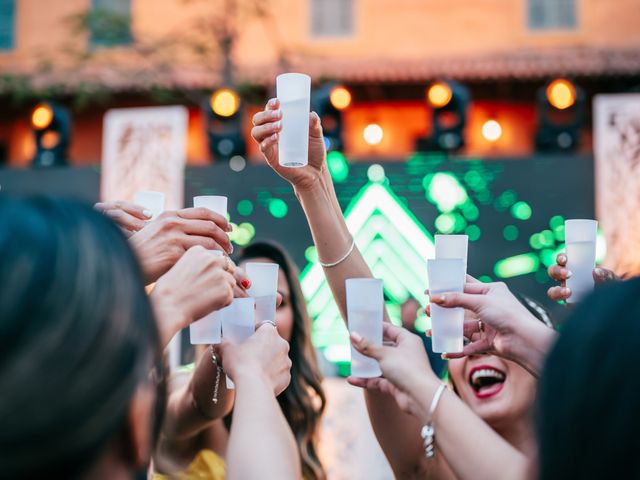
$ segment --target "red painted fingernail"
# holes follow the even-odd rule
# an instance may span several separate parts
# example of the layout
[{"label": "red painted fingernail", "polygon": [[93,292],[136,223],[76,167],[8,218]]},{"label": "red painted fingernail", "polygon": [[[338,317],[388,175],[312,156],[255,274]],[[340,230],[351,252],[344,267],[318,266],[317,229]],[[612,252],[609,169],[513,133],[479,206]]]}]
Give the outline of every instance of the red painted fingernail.
[{"label": "red painted fingernail", "polygon": [[241,285],[244,289],[248,289],[250,287],[251,283],[249,279],[244,279],[241,281]]}]

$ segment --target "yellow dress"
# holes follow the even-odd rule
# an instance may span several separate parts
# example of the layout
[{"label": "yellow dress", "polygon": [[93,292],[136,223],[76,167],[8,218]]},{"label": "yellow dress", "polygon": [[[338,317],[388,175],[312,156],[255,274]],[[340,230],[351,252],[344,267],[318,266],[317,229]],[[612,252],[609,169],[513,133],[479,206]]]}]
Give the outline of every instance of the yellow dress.
[{"label": "yellow dress", "polygon": [[213,451],[208,449],[204,449],[199,452],[186,470],[177,474],[167,475],[155,473],[152,480],[224,480],[225,476],[225,464],[223,459]]}]

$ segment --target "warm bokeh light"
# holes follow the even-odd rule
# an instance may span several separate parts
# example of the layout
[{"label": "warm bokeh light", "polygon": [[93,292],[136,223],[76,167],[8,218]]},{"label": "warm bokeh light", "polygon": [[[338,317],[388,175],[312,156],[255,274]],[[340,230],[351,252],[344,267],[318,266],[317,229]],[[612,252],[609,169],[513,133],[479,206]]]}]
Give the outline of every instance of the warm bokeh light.
[{"label": "warm bokeh light", "polygon": [[499,122],[492,119],[485,122],[482,127],[482,134],[485,139],[490,142],[495,142],[502,137],[502,128]]},{"label": "warm bokeh light", "polygon": [[570,81],[563,79],[556,79],[549,84],[546,90],[547,99],[552,106],[560,110],[563,110],[571,107],[575,103],[576,97],[576,93],[575,88]]},{"label": "warm bokeh light", "polygon": [[32,126],[37,129],[41,130],[47,128],[51,123],[53,119],[53,111],[50,105],[44,103],[37,105],[32,114],[31,119]]},{"label": "warm bokeh light", "polygon": [[60,136],[58,132],[52,131],[47,131],[42,135],[41,140],[41,144],[43,148],[50,150],[54,148],[59,144],[60,140]]},{"label": "warm bokeh light", "polygon": [[342,86],[337,86],[332,89],[330,93],[330,101],[333,106],[334,107],[339,110],[343,110],[349,107],[350,103],[351,105],[352,97],[350,91],[346,88]]},{"label": "warm bokeh light", "polygon": [[369,124],[364,128],[363,133],[363,137],[366,143],[370,145],[375,145],[379,144],[382,140],[384,135],[383,130],[380,125],[376,124]]},{"label": "warm bokeh light", "polygon": [[226,88],[222,88],[213,93],[210,100],[210,105],[213,112],[218,115],[224,117],[229,117],[233,115],[238,111],[240,102],[238,95],[234,90]]},{"label": "warm bokeh light", "polygon": [[445,83],[441,82],[437,82],[432,84],[429,88],[427,92],[427,98],[429,102],[433,107],[437,108],[441,108],[447,105],[451,100],[452,96],[452,92],[450,87]]}]

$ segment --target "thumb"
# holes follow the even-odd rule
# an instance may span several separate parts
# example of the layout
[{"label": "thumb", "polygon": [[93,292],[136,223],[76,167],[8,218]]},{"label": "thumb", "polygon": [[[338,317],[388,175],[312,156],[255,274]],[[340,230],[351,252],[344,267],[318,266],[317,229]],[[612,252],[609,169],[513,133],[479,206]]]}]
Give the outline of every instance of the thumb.
[{"label": "thumb", "polygon": [[350,337],[351,343],[358,352],[368,357],[373,358],[377,360],[381,360],[383,356],[383,349],[381,345],[376,345],[356,332],[351,332]]}]

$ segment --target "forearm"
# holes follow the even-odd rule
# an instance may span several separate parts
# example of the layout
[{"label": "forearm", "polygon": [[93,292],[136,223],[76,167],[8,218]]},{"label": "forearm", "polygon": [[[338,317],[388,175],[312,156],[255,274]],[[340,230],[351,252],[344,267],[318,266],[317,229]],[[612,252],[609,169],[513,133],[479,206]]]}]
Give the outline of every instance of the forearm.
[{"label": "forearm", "polygon": [[[431,419],[435,432],[436,455],[442,454],[458,479],[489,480],[522,480],[528,478],[531,461],[494,431],[451,391],[445,390]],[[439,385],[438,381],[422,378],[414,383],[415,387],[411,393],[417,405],[415,415],[423,425],[429,422],[429,411],[433,397]]]},{"label": "forearm", "polygon": [[271,478],[299,480],[302,476],[299,455],[294,437],[274,395],[267,382],[258,377],[238,376],[235,380],[237,392],[226,460],[227,466],[227,480],[247,480]]},{"label": "forearm", "polygon": [[153,308],[159,335],[160,346],[163,351],[166,348],[176,333],[190,323],[185,313],[178,308],[176,306],[165,292],[161,292],[162,288],[155,287],[148,296],[150,300]]},{"label": "forearm", "polygon": [[533,318],[531,322],[523,322],[518,325],[518,331],[511,335],[512,340],[506,347],[507,357],[519,364],[533,375],[539,377],[548,353],[558,337],[558,333],[554,330],[542,324]]},{"label": "forearm", "polygon": [[[350,247],[353,240],[348,230],[329,179],[329,183],[323,179],[318,179],[315,187],[301,192],[296,192],[307,218],[319,259],[325,263],[331,263],[337,261],[345,255]],[[346,321],[346,299],[345,280],[349,278],[368,278],[373,277],[370,270],[356,246],[350,255],[339,264],[332,267],[324,268],[324,272],[342,316]]]},{"label": "forearm", "polygon": [[[209,348],[201,358],[188,384],[183,388],[175,392],[171,395],[168,403],[162,431],[163,436],[170,440],[185,439],[193,437],[209,426],[215,420],[224,416],[230,412],[233,405],[234,391],[226,389],[226,376],[222,371],[218,371],[212,360]],[[214,393],[217,402],[213,401]]]}]

